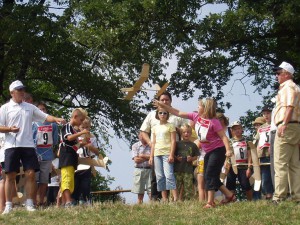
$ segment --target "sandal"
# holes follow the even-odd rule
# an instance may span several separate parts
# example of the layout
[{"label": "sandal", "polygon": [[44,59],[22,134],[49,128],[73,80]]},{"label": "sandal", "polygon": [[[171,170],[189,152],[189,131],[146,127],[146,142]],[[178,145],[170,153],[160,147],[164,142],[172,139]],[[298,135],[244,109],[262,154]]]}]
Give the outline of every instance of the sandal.
[{"label": "sandal", "polygon": [[232,196],[228,198],[229,197],[227,197],[220,202],[220,205],[224,205],[229,203],[234,202],[237,200],[235,194],[232,194]]},{"label": "sandal", "polygon": [[208,203],[202,208],[207,208],[205,209],[209,208],[213,208],[217,205],[213,202],[212,203]]}]

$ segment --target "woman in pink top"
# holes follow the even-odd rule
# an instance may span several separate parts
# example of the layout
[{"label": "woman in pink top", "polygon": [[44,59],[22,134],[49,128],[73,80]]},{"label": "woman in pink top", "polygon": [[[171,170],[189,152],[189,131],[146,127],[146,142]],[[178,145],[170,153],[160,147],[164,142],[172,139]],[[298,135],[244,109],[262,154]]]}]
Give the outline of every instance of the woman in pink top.
[{"label": "woman in pink top", "polygon": [[225,195],[225,199],[221,201],[221,204],[226,204],[230,202],[234,202],[236,198],[234,194],[228,190],[220,180],[220,175],[222,167],[224,164],[226,156],[230,158],[231,153],[228,139],[222,127],[220,121],[216,117],[216,102],[210,98],[199,100],[198,113],[193,112],[189,113],[180,111],[165,104],[156,100],[154,100],[153,104],[158,107],[162,107],[172,114],[180,117],[189,119],[195,121],[195,129],[199,139],[201,143],[202,148],[206,153],[204,160],[204,171],[205,187],[208,192],[208,196],[207,203],[203,208],[210,208],[215,207],[214,198],[215,190],[219,190]]}]

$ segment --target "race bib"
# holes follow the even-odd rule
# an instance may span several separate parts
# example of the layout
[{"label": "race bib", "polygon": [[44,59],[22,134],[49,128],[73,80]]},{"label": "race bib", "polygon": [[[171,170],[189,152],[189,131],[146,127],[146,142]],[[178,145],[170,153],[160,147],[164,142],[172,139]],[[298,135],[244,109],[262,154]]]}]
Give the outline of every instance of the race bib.
[{"label": "race bib", "polygon": [[246,141],[242,141],[240,142],[236,142],[232,144],[232,146],[233,148],[236,161],[236,163],[247,163],[248,159],[247,158],[247,145]]},{"label": "race bib", "polygon": [[195,129],[197,133],[198,137],[201,143],[202,142],[210,142],[207,140],[207,136],[210,124],[210,120],[204,119],[200,117],[195,125]]},{"label": "race bib", "polygon": [[53,144],[53,136],[52,132],[53,130],[52,125],[42,125],[44,126],[39,126],[37,132],[37,146],[41,148],[48,148],[52,146]]},{"label": "race bib", "polygon": [[258,145],[259,149],[261,149],[265,147],[270,147],[270,130],[271,126],[266,126],[268,127],[259,128],[258,130],[260,139],[259,137],[259,140]]}]

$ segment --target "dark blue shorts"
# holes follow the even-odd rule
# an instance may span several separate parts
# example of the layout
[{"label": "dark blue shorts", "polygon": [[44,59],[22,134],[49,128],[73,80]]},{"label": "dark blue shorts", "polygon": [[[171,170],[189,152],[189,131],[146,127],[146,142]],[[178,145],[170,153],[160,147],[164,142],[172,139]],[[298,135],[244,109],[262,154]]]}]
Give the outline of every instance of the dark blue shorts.
[{"label": "dark blue shorts", "polygon": [[243,191],[248,191],[252,189],[251,184],[250,186],[249,178],[247,178],[246,173],[247,169],[238,169],[238,174],[235,174],[232,168],[233,167],[231,167],[227,176],[227,179],[226,186],[229,190],[234,191],[236,190],[236,179],[237,177]]},{"label": "dark blue shorts", "polygon": [[20,167],[20,162],[22,162],[23,168],[24,171],[29,170],[39,171],[39,165],[36,153],[34,148],[22,147],[17,147],[15,148],[10,148],[5,150],[5,173],[14,172],[18,172]]}]

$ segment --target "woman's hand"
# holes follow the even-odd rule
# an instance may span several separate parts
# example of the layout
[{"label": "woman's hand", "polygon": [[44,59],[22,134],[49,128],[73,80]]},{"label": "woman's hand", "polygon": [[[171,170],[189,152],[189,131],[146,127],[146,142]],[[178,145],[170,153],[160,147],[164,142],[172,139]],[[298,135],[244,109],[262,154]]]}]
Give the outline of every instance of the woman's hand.
[{"label": "woman's hand", "polygon": [[154,99],[152,102],[152,105],[157,108],[160,107],[160,102],[158,100]]}]

